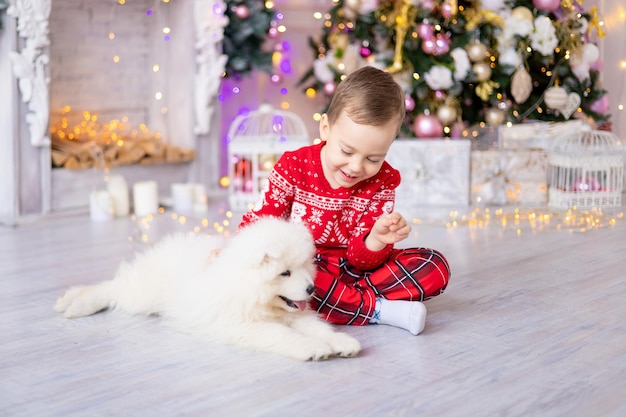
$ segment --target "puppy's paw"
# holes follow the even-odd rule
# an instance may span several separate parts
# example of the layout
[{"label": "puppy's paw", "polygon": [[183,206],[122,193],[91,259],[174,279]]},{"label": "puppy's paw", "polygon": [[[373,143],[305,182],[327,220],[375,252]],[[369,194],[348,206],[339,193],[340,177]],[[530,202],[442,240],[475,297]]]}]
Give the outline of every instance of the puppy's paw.
[{"label": "puppy's paw", "polygon": [[358,340],[344,333],[336,332],[329,335],[326,341],[331,347],[334,355],[342,357],[352,357],[357,355],[361,350],[361,346]]},{"label": "puppy's paw", "polygon": [[332,348],[326,341],[309,338],[305,338],[299,346],[295,344],[291,345],[292,348],[288,355],[303,361],[319,361],[329,359],[334,353]]},{"label": "puppy's paw", "polygon": [[72,287],[58,298],[54,306],[54,310],[62,314],[67,318],[74,318],[87,316],[96,313],[104,308],[94,295],[94,288],[88,286],[86,287]]}]

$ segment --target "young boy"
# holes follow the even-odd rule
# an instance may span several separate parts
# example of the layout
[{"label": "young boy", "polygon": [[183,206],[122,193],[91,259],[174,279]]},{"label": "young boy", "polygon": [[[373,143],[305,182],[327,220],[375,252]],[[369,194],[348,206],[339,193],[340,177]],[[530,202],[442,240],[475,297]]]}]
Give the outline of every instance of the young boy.
[{"label": "young boy", "polygon": [[400,174],[384,160],[390,146],[397,135],[405,116],[404,92],[388,73],[368,66],[351,73],[338,85],[327,112],[320,120],[321,143],[285,153],[276,163],[268,178],[262,198],[251,211],[244,214],[240,227],[244,227],[262,216],[273,216],[305,223],[313,234],[317,249],[315,260],[317,272],[311,305],[327,321],[338,324],[364,325],[370,323],[386,324],[403,328],[416,335],[423,330],[427,311],[421,301],[442,293],[448,284],[450,269],[445,257],[437,251],[425,248],[395,249],[394,244],[408,237],[411,227],[399,213],[393,212],[395,191],[400,182]]}]

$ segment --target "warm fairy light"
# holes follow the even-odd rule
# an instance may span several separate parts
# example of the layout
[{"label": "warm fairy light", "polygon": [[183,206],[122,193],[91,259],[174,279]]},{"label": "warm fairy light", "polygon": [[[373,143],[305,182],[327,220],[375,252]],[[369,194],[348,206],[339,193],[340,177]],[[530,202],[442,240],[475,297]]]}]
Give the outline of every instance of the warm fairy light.
[{"label": "warm fairy light", "polygon": [[116,54],[113,58],[113,62],[115,63],[119,63],[120,59],[121,58],[117,55]]},{"label": "warm fairy light", "polygon": [[[594,208],[584,211],[574,208],[564,211],[556,211],[533,209],[523,210],[519,208],[498,209],[492,214],[488,208],[476,208],[468,214],[460,214],[456,212],[450,212],[445,224],[446,228],[456,228],[463,225],[473,228],[480,228],[492,226],[506,230],[511,229],[519,236],[523,230],[530,230],[534,232],[551,229],[584,232],[591,230],[614,226],[618,220],[624,220],[624,211],[609,214],[600,208]],[[413,219],[414,224],[426,222],[423,220]]]},{"label": "warm fairy light", "polygon": [[266,9],[270,9],[274,8],[274,2],[269,0],[265,2],[265,7]]},{"label": "warm fairy light", "polygon": [[108,35],[108,37],[110,40],[114,40],[115,38],[115,34],[112,32],[111,31]]},{"label": "warm fairy light", "polygon": [[[128,123],[128,117],[125,116],[120,119],[113,119],[106,123],[101,123],[98,116],[88,111],[76,112],[71,116],[71,106],[65,106],[59,111],[60,116],[57,122],[50,125],[50,134],[59,137],[57,138],[88,142],[92,141],[108,145],[115,144],[119,147],[123,147],[127,138],[145,139],[147,140],[160,138],[161,134],[157,132],[150,132],[145,124],[140,124],[138,130],[132,128]],[[74,121],[70,124],[70,116]]]}]

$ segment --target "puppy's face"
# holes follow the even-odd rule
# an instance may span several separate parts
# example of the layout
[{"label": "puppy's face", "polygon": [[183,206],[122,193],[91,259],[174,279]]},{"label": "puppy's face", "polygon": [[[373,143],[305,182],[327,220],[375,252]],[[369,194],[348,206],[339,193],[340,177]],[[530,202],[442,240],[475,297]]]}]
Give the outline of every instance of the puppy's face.
[{"label": "puppy's face", "polygon": [[309,230],[303,225],[289,223],[283,220],[268,218],[260,220],[242,230],[237,238],[248,246],[249,261],[253,263],[255,286],[254,291],[260,303],[271,308],[276,308],[289,312],[304,311],[307,306],[307,302],[314,290],[313,282],[316,270],[312,260],[316,250]]},{"label": "puppy's face", "polygon": [[315,274],[315,268],[312,261],[312,256],[310,258],[296,262],[285,262],[281,259],[276,259],[270,262],[275,262],[275,267],[272,268],[275,272],[268,283],[268,288],[272,288],[272,293],[267,294],[272,298],[268,299],[270,305],[287,311],[304,311],[307,307],[307,302],[314,289],[313,281]]}]

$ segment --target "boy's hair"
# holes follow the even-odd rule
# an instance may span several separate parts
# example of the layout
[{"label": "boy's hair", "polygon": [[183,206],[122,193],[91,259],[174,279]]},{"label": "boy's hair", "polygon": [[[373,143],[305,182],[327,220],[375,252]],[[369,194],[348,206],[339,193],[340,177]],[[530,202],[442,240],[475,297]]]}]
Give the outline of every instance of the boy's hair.
[{"label": "boy's hair", "polygon": [[392,120],[398,120],[398,132],[405,117],[405,96],[402,89],[388,72],[369,66],[365,66],[349,74],[344,80],[339,83],[333,96],[326,114],[331,125],[338,119],[342,111],[346,112],[347,116],[354,122],[358,124],[381,126]]}]

